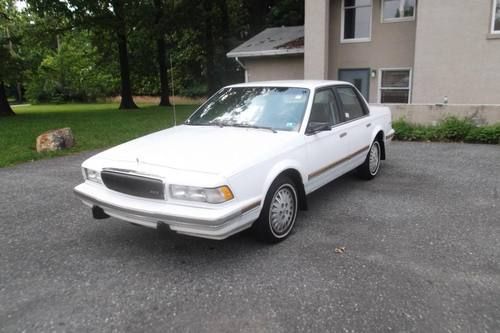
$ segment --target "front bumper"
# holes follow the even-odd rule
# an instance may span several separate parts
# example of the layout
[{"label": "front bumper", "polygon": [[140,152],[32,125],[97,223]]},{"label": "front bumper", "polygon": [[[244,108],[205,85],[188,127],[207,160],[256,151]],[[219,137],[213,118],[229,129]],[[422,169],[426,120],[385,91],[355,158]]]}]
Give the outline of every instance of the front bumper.
[{"label": "front bumper", "polygon": [[90,207],[97,206],[104,210],[106,214],[119,219],[152,228],[157,228],[159,223],[168,224],[171,230],[188,235],[212,239],[224,239],[240,231],[249,228],[258,217],[260,212],[261,201],[256,199],[219,207],[210,208],[187,206],[169,203],[168,201],[154,200],[131,196],[110,190],[103,186],[84,183],[75,187],[74,193],[83,203]]}]

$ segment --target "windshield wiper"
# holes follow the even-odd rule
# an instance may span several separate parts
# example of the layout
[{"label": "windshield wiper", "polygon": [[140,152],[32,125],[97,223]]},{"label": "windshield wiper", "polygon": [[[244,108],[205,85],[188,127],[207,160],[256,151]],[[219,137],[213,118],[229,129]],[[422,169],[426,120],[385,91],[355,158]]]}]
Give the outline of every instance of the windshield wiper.
[{"label": "windshield wiper", "polygon": [[228,125],[222,122],[216,121],[218,122],[197,123],[186,122],[183,124],[187,125],[196,126],[217,126],[222,128],[223,127],[227,126]]},{"label": "windshield wiper", "polygon": [[226,126],[235,127],[246,128],[259,129],[263,129],[272,131],[273,133],[277,133],[277,132],[274,128],[270,127],[253,125],[247,124],[240,124],[237,123],[233,124],[225,124]]}]

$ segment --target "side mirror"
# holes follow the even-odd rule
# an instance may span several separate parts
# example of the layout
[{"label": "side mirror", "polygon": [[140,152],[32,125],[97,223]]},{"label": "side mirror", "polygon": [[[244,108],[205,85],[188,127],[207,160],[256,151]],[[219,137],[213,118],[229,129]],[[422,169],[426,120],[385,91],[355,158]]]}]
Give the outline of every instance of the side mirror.
[{"label": "side mirror", "polygon": [[326,122],[310,122],[307,127],[305,133],[308,135],[312,135],[321,132],[326,131],[330,131],[331,129],[331,124]]}]

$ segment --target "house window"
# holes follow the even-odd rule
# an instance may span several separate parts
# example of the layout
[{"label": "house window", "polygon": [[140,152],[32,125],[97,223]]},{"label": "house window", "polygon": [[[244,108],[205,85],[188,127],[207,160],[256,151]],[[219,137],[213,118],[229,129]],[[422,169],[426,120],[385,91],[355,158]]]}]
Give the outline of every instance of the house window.
[{"label": "house window", "polygon": [[494,0],[493,3],[492,23],[492,33],[500,33],[500,0]]},{"label": "house window", "polygon": [[409,104],[410,100],[410,93],[411,89],[410,85],[411,79],[411,71],[408,69],[381,69],[379,77],[379,102],[382,103]]},{"label": "house window", "polygon": [[370,41],[371,37],[372,7],[372,0],[343,0],[342,18],[341,41],[344,42],[353,42]]},{"label": "house window", "polygon": [[415,14],[416,0],[382,0],[382,22],[388,22],[403,21],[412,20],[415,18]]}]

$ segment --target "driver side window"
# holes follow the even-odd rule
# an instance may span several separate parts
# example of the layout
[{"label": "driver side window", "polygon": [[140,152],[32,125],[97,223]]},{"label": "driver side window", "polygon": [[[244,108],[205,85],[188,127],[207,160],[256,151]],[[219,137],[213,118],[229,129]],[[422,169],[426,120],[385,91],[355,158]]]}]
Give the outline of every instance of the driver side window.
[{"label": "driver side window", "polygon": [[331,89],[324,89],[316,92],[314,98],[310,116],[309,123],[327,123],[332,126],[339,123],[336,110],[337,106],[336,104],[335,97]]}]

